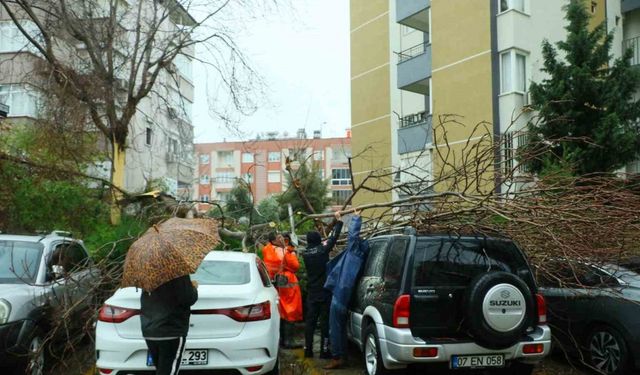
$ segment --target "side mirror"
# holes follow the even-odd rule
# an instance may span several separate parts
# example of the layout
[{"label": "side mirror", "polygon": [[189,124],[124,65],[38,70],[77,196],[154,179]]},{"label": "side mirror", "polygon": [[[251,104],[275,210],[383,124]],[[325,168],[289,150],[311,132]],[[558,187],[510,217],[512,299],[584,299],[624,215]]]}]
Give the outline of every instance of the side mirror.
[{"label": "side mirror", "polygon": [[64,277],[65,271],[63,266],[61,265],[53,265],[52,268],[52,272],[54,279],[58,279]]}]

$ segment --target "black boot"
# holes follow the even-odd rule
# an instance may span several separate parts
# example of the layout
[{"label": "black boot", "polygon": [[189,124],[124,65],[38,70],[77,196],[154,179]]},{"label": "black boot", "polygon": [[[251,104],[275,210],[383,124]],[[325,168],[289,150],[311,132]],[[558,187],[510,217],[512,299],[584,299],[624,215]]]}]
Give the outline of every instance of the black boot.
[{"label": "black boot", "polygon": [[325,337],[321,337],[321,347],[320,358],[323,359],[331,359],[332,357],[329,346],[329,338]]},{"label": "black boot", "polygon": [[295,342],[294,333],[294,323],[289,322],[285,322],[285,336],[284,347],[287,349],[295,349],[302,348],[301,344]]}]

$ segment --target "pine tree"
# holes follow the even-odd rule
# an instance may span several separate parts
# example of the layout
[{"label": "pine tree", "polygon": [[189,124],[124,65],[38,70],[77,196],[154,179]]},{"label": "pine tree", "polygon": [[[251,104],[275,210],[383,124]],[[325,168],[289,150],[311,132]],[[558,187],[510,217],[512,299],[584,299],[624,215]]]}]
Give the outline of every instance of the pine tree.
[{"label": "pine tree", "polygon": [[623,57],[610,64],[610,52],[614,35],[607,33],[604,23],[589,31],[590,16],[582,0],[571,0],[565,9],[568,22],[566,40],[557,43],[557,49],[546,39],[543,43],[544,71],[550,76],[540,83],[531,83],[532,107],[539,113],[540,122],[529,125],[529,142],[525,149],[525,154],[538,156],[527,161],[531,171],[539,173],[568,166],[572,174],[581,175],[597,172],[612,172],[637,158],[640,141],[638,121],[640,114],[640,103],[633,98],[640,82],[640,73],[630,66],[631,50],[625,51]]},{"label": "pine tree", "polygon": [[[327,181],[323,180],[321,174],[321,167],[315,163],[310,167],[305,163],[301,163],[299,168],[294,173],[294,178],[299,181],[301,189],[313,207],[316,213],[322,212],[326,208],[329,203],[328,192],[328,186]],[[279,202],[284,207],[291,202],[294,212],[304,212],[308,213],[305,205],[294,187],[291,177],[287,174],[287,184],[290,188],[279,197]],[[287,210],[282,210],[283,215]]]}]

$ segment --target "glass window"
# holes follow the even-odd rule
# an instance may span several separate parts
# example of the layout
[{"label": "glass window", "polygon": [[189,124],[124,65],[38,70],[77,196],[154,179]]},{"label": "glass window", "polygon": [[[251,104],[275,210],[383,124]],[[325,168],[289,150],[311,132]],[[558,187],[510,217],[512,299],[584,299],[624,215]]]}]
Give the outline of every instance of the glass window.
[{"label": "glass window", "polygon": [[[0,53],[13,53],[23,51],[27,51],[38,54],[39,52],[28,40],[14,23],[13,21],[0,21]],[[20,22],[26,32],[40,42],[42,42],[41,34],[37,26],[33,22],[26,20],[21,20]]]},{"label": "glass window", "polygon": [[202,154],[199,156],[200,160],[200,164],[209,164],[210,160],[210,155],[208,154]]},{"label": "glass window", "polygon": [[85,250],[77,243],[62,243],[64,244],[57,245],[54,251],[52,252],[47,264],[49,269],[56,265],[62,266],[65,272],[71,272],[87,266],[88,260],[88,256]]},{"label": "glass window", "polygon": [[369,254],[367,258],[367,262],[363,276],[376,277],[382,277],[385,259],[387,241],[381,240],[376,241],[370,241],[370,249]]},{"label": "glass window", "polygon": [[147,126],[145,133],[145,141],[146,145],[151,145],[152,143],[152,129],[148,127]]},{"label": "glass window", "polygon": [[518,92],[526,92],[527,88],[526,75],[526,57],[524,54],[516,52],[514,49],[501,54],[500,64],[501,74],[501,93],[506,93],[515,91]]},{"label": "glass window", "polygon": [[230,183],[234,182],[235,178],[236,178],[234,172],[232,171],[224,171],[220,172],[216,172],[215,177],[215,183]]},{"label": "glass window", "polygon": [[320,150],[321,151],[314,151],[314,160],[319,161],[324,159],[324,152]]},{"label": "glass window", "polygon": [[190,82],[192,82],[192,70],[193,72],[192,63],[192,59],[187,56],[182,54],[178,54],[173,61],[177,69],[181,76]]},{"label": "glass window", "polygon": [[271,162],[280,162],[281,158],[281,153],[279,152],[269,152],[268,155],[268,161]]},{"label": "glass window", "polygon": [[351,178],[350,174],[349,169],[332,169],[332,185],[351,185]]},{"label": "glass window", "polygon": [[0,241],[0,283],[34,283],[36,279],[41,262],[42,253],[44,246],[40,243],[36,243],[20,241]]},{"label": "glass window", "polygon": [[210,179],[209,175],[204,174],[206,175],[200,175],[200,184],[206,185],[210,183]]},{"label": "glass window", "polygon": [[218,200],[221,202],[226,202],[229,200],[230,194],[229,192],[218,192],[217,195]]},{"label": "glass window", "polygon": [[254,161],[254,157],[252,153],[246,153],[246,152],[242,154],[242,162],[245,163],[253,163]]},{"label": "glass window", "polygon": [[279,183],[281,180],[281,172],[279,171],[269,171],[268,174],[268,182],[271,183]]},{"label": "glass window", "polygon": [[39,95],[37,91],[26,85],[14,84],[10,84],[6,85],[0,85],[0,103],[10,106],[8,116],[16,116],[37,117],[39,104]]},{"label": "glass window", "polygon": [[[527,263],[513,243],[497,240],[491,240],[443,239],[439,240],[435,239],[427,240],[423,239],[418,241],[414,256],[413,285],[418,287],[427,286],[467,286],[470,280],[482,273],[490,271],[500,271],[521,274],[517,271],[528,271]],[[533,285],[532,277],[527,283]]]},{"label": "glass window", "polygon": [[332,148],[332,161],[336,163],[347,163],[349,158],[351,157],[351,150],[349,146],[337,145],[333,145]]},{"label": "glass window", "polygon": [[501,0],[500,3],[500,12],[504,12],[511,9],[517,10],[523,12],[525,11],[524,0]]},{"label": "glass window", "polygon": [[169,138],[168,141],[168,153],[170,154],[179,155],[180,153],[180,146],[178,140],[174,138]]},{"label": "glass window", "polygon": [[407,239],[398,239],[393,242],[389,252],[387,259],[384,275],[384,278],[387,288],[395,289],[399,288],[402,280],[403,273],[404,259],[407,246],[409,242]]},{"label": "glass window", "polygon": [[351,190],[333,190],[332,192],[332,196],[333,204],[338,205],[344,205],[351,194]]},{"label": "glass window", "polygon": [[226,261],[210,261],[204,260],[192,276],[192,279],[196,280],[199,284],[206,285],[242,285],[250,282],[250,265],[248,262]]},{"label": "glass window", "polygon": [[261,259],[256,259],[257,266],[260,277],[264,287],[269,287],[272,285],[268,273],[264,264]]},{"label": "glass window", "polygon": [[209,202],[209,195],[201,195],[200,197],[200,201],[205,202]]},{"label": "glass window", "polygon": [[253,174],[251,173],[245,173],[243,176],[243,180],[247,183],[249,184],[253,183]]},{"label": "glass window", "polygon": [[218,151],[217,154],[218,163],[221,164],[228,165],[232,165],[234,160],[233,155],[233,151]]}]

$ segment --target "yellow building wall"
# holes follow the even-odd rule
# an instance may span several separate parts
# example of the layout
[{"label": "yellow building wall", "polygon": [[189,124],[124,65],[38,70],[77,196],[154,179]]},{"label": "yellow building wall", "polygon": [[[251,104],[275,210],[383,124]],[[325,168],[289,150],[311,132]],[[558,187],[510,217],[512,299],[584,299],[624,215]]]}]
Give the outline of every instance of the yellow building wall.
[{"label": "yellow building wall", "polygon": [[[353,170],[355,187],[370,173],[383,173],[391,167],[390,120],[390,95],[389,6],[388,0],[351,0],[351,109]],[[360,191],[352,204],[358,205],[391,200],[391,193],[376,193]],[[386,189],[392,184],[391,176],[368,181],[367,186],[376,189]],[[381,214],[373,210],[365,212],[366,216]]]},{"label": "yellow building wall", "polygon": [[[432,82],[433,118],[436,148],[433,154],[433,169],[435,180],[451,176],[453,168],[458,170],[456,179],[462,184],[453,184],[454,178],[449,178],[435,186],[438,191],[454,189],[458,190],[461,186],[478,185],[485,191],[494,189],[492,162],[484,157],[491,144],[493,109],[491,57],[490,2],[486,0],[433,0],[431,4],[432,10],[432,36],[433,65]],[[464,164],[472,164],[477,154],[484,162],[474,168],[459,169]],[[472,147],[482,140],[482,147]],[[474,183],[478,176],[483,183]]]}]

